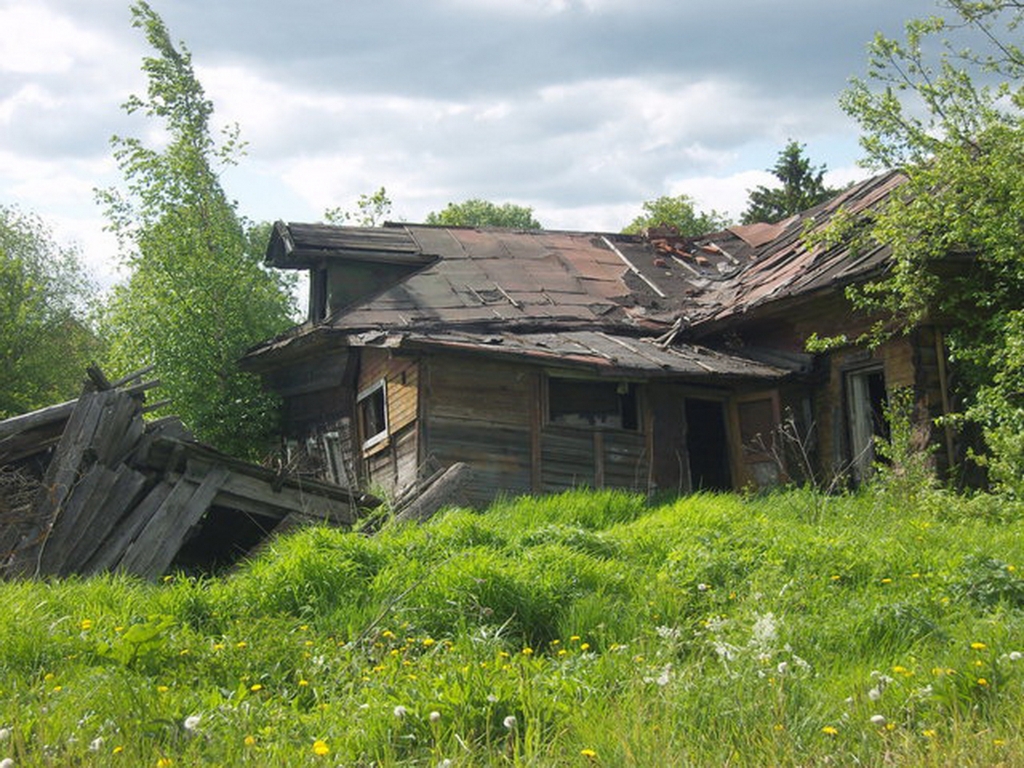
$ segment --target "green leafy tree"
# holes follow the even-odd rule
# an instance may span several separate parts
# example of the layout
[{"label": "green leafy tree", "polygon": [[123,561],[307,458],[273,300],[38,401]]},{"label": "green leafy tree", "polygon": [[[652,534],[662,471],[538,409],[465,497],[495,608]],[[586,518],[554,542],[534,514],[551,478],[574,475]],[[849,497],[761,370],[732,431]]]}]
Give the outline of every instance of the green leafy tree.
[{"label": "green leafy tree", "polygon": [[356,212],[346,211],[339,207],[327,209],[324,214],[324,218],[328,223],[336,225],[350,225],[362,227],[373,227],[381,225],[391,215],[393,203],[386,191],[385,187],[381,186],[377,191],[371,194],[361,194],[358,199]]},{"label": "green leafy tree", "polygon": [[825,186],[823,179],[826,172],[826,166],[812,166],[809,159],[803,155],[805,146],[791,139],[784,149],[780,151],[775,165],[769,170],[781,183],[782,187],[769,187],[760,185],[749,192],[748,206],[740,218],[744,225],[759,222],[776,222],[817,205],[833,197],[838,191]]},{"label": "green leafy tree", "polygon": [[685,194],[676,196],[663,196],[651,201],[645,201],[642,205],[643,212],[622,230],[627,234],[636,234],[648,229],[660,227],[671,227],[677,230],[679,234],[685,237],[694,237],[724,229],[732,223],[728,217],[713,210],[709,212],[701,212],[697,210],[695,201]]},{"label": "green leafy tree", "polygon": [[947,16],[908,21],[902,41],[878,35],[870,47],[868,79],[854,81],[841,100],[845,110],[860,122],[869,162],[876,166],[903,169],[908,182],[873,222],[868,235],[892,246],[893,264],[887,275],[854,294],[861,305],[887,313],[905,328],[929,316],[949,326],[947,341],[965,391],[967,416],[982,426],[987,441],[990,476],[1009,491],[1024,494],[1024,294],[1024,87],[1024,54],[1015,43],[1024,14],[1024,2],[946,0]]},{"label": "green leafy tree", "polygon": [[131,96],[124,109],[162,121],[167,142],[153,149],[137,138],[113,137],[114,154],[124,178],[124,187],[99,191],[112,230],[117,234],[130,278],[114,290],[105,318],[111,342],[111,361],[121,371],[152,362],[176,411],[199,438],[221,449],[240,454],[252,454],[275,424],[275,401],[262,390],[258,378],[240,371],[236,362],[248,347],[283,330],[291,321],[293,302],[287,283],[261,266],[268,228],[255,228],[241,217],[223,190],[215,168],[235,162],[241,149],[237,128],[226,130],[220,143],[211,138],[209,124],[213,109],[193,71],[190,54],[183,45],[176,49],[161,18],[143,1],[132,5],[133,26],[142,30],[155,55],[144,58],[142,68],[148,79],[147,97]]},{"label": "green leafy tree", "polygon": [[449,203],[441,212],[429,212],[424,222],[432,225],[474,227],[499,227],[519,229],[541,229],[542,225],[534,218],[532,208],[509,203],[498,205],[492,202],[480,199],[469,199],[461,203]]},{"label": "green leafy tree", "polygon": [[76,249],[57,244],[48,228],[38,217],[25,214],[14,208],[0,206],[0,419],[78,396],[88,363],[101,352],[101,344],[88,321],[89,307],[96,290],[82,267]]}]

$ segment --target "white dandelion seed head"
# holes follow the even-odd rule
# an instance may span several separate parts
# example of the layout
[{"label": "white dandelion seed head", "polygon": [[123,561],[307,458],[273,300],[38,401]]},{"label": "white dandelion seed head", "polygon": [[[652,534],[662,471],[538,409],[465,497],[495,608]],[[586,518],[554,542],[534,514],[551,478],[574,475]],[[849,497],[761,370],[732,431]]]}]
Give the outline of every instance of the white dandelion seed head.
[{"label": "white dandelion seed head", "polygon": [[0,728],[0,741],[5,741],[10,738],[11,734],[11,729],[8,727]]},{"label": "white dandelion seed head", "polygon": [[517,722],[515,715],[509,715],[504,718],[503,723],[504,727],[509,730],[515,729]]},{"label": "white dandelion seed head", "polygon": [[886,726],[887,720],[885,716],[881,714],[876,714],[870,717],[870,722],[874,725],[879,727]]},{"label": "white dandelion seed head", "polygon": [[785,661],[781,661],[777,666],[777,673],[781,676],[786,675],[789,671],[789,664]]},{"label": "white dandelion seed head", "polygon": [[1024,655],[1019,651],[1013,651],[1008,654],[1009,659],[1012,661],[1019,661]]},{"label": "white dandelion seed head", "polygon": [[13,758],[8,757],[0,761],[0,768],[14,768],[15,764]]},{"label": "white dandelion seed head", "polygon": [[490,703],[497,703],[499,700],[497,696],[493,694],[489,694],[487,697],[487,701]]},{"label": "white dandelion seed head", "polygon": [[429,713],[429,719],[431,723],[436,723],[440,721],[442,716],[440,712],[435,710]]},{"label": "white dandelion seed head", "polygon": [[89,745],[89,750],[93,752],[98,752],[102,747],[104,743],[103,737],[97,737],[91,741]]},{"label": "white dandelion seed head", "polygon": [[450,768],[453,764],[450,758],[445,758],[439,762],[437,768]]},{"label": "white dandelion seed head", "polygon": [[868,698],[872,701],[877,701],[881,698],[882,694],[880,688],[874,687],[876,688],[871,688],[868,692]]},{"label": "white dandelion seed head", "polygon": [[699,583],[697,586],[697,590],[701,592],[709,591],[710,587],[707,583],[703,583]]},{"label": "white dandelion seed head", "polygon": [[191,732],[197,731],[201,722],[202,716],[198,714],[194,714],[185,718],[183,725],[185,729]]},{"label": "white dandelion seed head", "polygon": [[395,705],[393,712],[394,716],[398,718],[403,718],[407,715],[407,710],[404,706],[400,705]]}]

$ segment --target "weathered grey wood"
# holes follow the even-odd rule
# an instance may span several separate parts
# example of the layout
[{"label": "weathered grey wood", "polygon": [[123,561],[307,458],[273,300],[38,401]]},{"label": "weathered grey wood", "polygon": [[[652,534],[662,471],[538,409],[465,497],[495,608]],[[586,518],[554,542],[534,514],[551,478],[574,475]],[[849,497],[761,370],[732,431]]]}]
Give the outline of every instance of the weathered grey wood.
[{"label": "weathered grey wood", "polygon": [[81,571],[103,542],[112,532],[123,517],[134,508],[147,482],[147,477],[122,464],[114,474],[114,482],[101,499],[96,492],[90,500],[90,509],[91,515],[87,525],[83,523],[78,526],[82,531],[74,538],[74,543],[59,571],[59,575],[67,575]]},{"label": "weathered grey wood", "polygon": [[101,422],[97,429],[93,449],[98,462],[112,467],[123,461],[125,454],[123,444],[126,434],[132,434],[131,426],[133,421],[141,421],[140,402],[132,396],[123,395],[113,398],[105,407]]},{"label": "weathered grey wood", "polygon": [[173,560],[193,525],[199,521],[210,505],[230,472],[225,468],[214,466],[198,486],[183,477],[174,490],[152,517],[120,562],[118,569],[144,578],[153,579],[164,573]]},{"label": "weathered grey wood", "polygon": [[0,439],[42,426],[62,422],[68,419],[78,403],[76,399],[10,418],[0,422]]},{"label": "weathered grey wood", "polygon": [[395,515],[395,520],[399,522],[414,521],[422,522],[427,520],[444,507],[459,504],[462,494],[473,479],[473,470],[468,464],[460,462],[450,467],[415,499]]},{"label": "weathered grey wood", "polygon": [[41,520],[50,521],[53,515],[58,512],[78,475],[86,450],[90,447],[106,403],[110,398],[110,393],[106,392],[84,393],[79,400],[70,418],[43,480],[43,485],[34,505],[35,513]]},{"label": "weathered grey wood", "polygon": [[37,570],[40,575],[57,575],[63,570],[69,553],[73,549],[78,537],[88,528],[97,513],[100,504],[113,485],[116,476],[115,472],[102,465],[93,465],[80,479],[67,497],[61,510],[41,547]]},{"label": "weathered grey wood", "polygon": [[176,486],[177,478],[169,480],[162,480],[148,490],[142,500],[126,515],[116,522],[111,532],[82,567],[81,571],[85,576],[114,569],[123,556],[156,511],[160,508]]},{"label": "weathered grey wood", "polygon": [[42,425],[13,434],[5,438],[0,439],[0,465],[12,463],[45,451],[60,442],[65,422],[61,421]]}]

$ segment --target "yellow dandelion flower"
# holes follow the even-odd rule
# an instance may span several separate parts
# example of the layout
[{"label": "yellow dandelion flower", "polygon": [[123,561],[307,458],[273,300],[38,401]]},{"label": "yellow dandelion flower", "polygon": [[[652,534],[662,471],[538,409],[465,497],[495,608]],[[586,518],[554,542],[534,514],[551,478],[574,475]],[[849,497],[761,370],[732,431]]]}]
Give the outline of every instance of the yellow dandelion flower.
[{"label": "yellow dandelion flower", "polygon": [[522,649],[522,655],[527,656],[529,656],[533,654],[533,649],[529,647],[526,647]]},{"label": "yellow dandelion flower", "polygon": [[1004,739],[1000,739],[998,738],[993,740],[993,742],[994,746],[999,747],[1005,746],[1006,742]]},{"label": "yellow dandelion flower", "polygon": [[87,618],[80,621],[80,626],[83,631],[89,631],[93,626],[93,621]]},{"label": "yellow dandelion flower", "polygon": [[432,638],[427,637],[422,640],[422,646],[429,647],[435,644],[437,642]]},{"label": "yellow dandelion flower", "polygon": [[120,745],[116,745],[112,750],[112,754],[116,755],[121,753],[124,751],[124,747]]},{"label": "yellow dandelion flower", "polygon": [[249,644],[245,641],[240,641],[236,643],[236,648],[241,649],[245,649],[248,645]]},{"label": "yellow dandelion flower", "polygon": [[888,584],[892,583],[892,579],[887,577],[888,578],[882,578],[880,581],[881,584]]},{"label": "yellow dandelion flower", "polygon": [[215,643],[213,646],[213,650],[216,651],[220,651],[224,649],[225,645],[222,643]]},{"label": "yellow dandelion flower", "polygon": [[158,759],[156,764],[158,768],[168,768],[173,765],[172,758],[162,757]]},{"label": "yellow dandelion flower", "polygon": [[589,759],[595,759],[597,756],[596,750],[585,748],[580,751],[581,756],[585,757]]},{"label": "yellow dandelion flower", "polygon": [[157,685],[156,689],[158,693],[165,693],[169,691],[169,687],[165,685]]},{"label": "yellow dandelion flower", "polygon": [[977,679],[977,684],[982,687],[986,687],[989,684],[987,679],[983,677],[981,677]]},{"label": "yellow dandelion flower", "polygon": [[163,583],[168,583],[174,579],[173,575],[165,575],[162,579]]},{"label": "yellow dandelion flower", "polygon": [[825,734],[830,736],[834,736],[838,734],[838,729],[833,726],[829,725],[824,727],[820,730]]},{"label": "yellow dandelion flower", "polygon": [[262,690],[263,686],[260,683],[256,683],[250,686],[250,690],[253,692],[257,692],[261,690]]},{"label": "yellow dandelion flower", "polygon": [[837,581],[841,580],[841,576],[837,574],[835,574],[830,577],[832,581]]},{"label": "yellow dandelion flower", "polygon": [[298,686],[302,687],[306,687],[310,684],[309,683],[308,681],[304,679],[300,679],[298,682]]},{"label": "yellow dandelion flower", "polygon": [[564,649],[559,649],[557,653],[558,656],[563,656],[567,655],[568,652],[563,648]]},{"label": "yellow dandelion flower", "polygon": [[590,644],[585,642],[581,644],[580,648],[582,651],[586,651],[590,649]]},{"label": "yellow dandelion flower", "polygon": [[249,747],[254,746],[256,742],[255,737],[251,735],[247,735],[244,739],[244,744]]},{"label": "yellow dandelion flower", "polygon": [[325,756],[330,753],[330,749],[328,745],[324,740],[319,739],[314,742],[312,749],[315,755],[321,756]]},{"label": "yellow dandelion flower", "polygon": [[923,736],[930,739],[936,737],[937,731],[933,729],[925,729],[922,733]]},{"label": "yellow dandelion flower", "polygon": [[570,638],[571,643],[572,642],[577,642],[580,640],[580,636],[576,635],[572,635]]},{"label": "yellow dandelion flower", "polygon": [[63,687],[60,685],[58,685],[53,687],[52,691],[56,693],[57,693],[63,690]]},{"label": "yellow dandelion flower", "polygon": [[390,630],[386,630],[381,633],[381,636],[385,638],[392,639],[396,637],[396,635]]},{"label": "yellow dandelion flower", "polygon": [[987,648],[987,645],[983,642],[972,642],[969,647],[974,650],[983,650]]},{"label": "yellow dandelion flower", "polygon": [[309,630],[309,626],[306,624],[302,624],[304,625],[300,625],[299,629],[304,632]]},{"label": "yellow dandelion flower", "polygon": [[550,641],[550,645],[555,646],[556,646],[560,645],[561,641],[558,639],[554,639]]},{"label": "yellow dandelion flower", "polygon": [[186,656],[190,654],[190,650],[186,648],[180,650],[179,653],[180,656]]},{"label": "yellow dandelion flower", "polygon": [[305,647],[310,647],[314,645],[314,641],[310,640],[307,640],[303,642]]}]

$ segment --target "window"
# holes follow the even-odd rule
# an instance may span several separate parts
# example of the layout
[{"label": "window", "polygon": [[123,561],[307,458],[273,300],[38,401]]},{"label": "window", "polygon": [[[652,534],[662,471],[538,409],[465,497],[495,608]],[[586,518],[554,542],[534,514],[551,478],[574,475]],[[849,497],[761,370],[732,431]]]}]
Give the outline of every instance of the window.
[{"label": "window", "polygon": [[387,438],[386,384],[383,379],[359,393],[357,400],[357,411],[359,432],[363,448],[368,448],[381,442]]},{"label": "window", "polygon": [[549,422],[556,425],[634,430],[638,428],[636,389],[635,384],[624,382],[612,382],[557,378],[549,378],[548,383],[549,407]]}]

